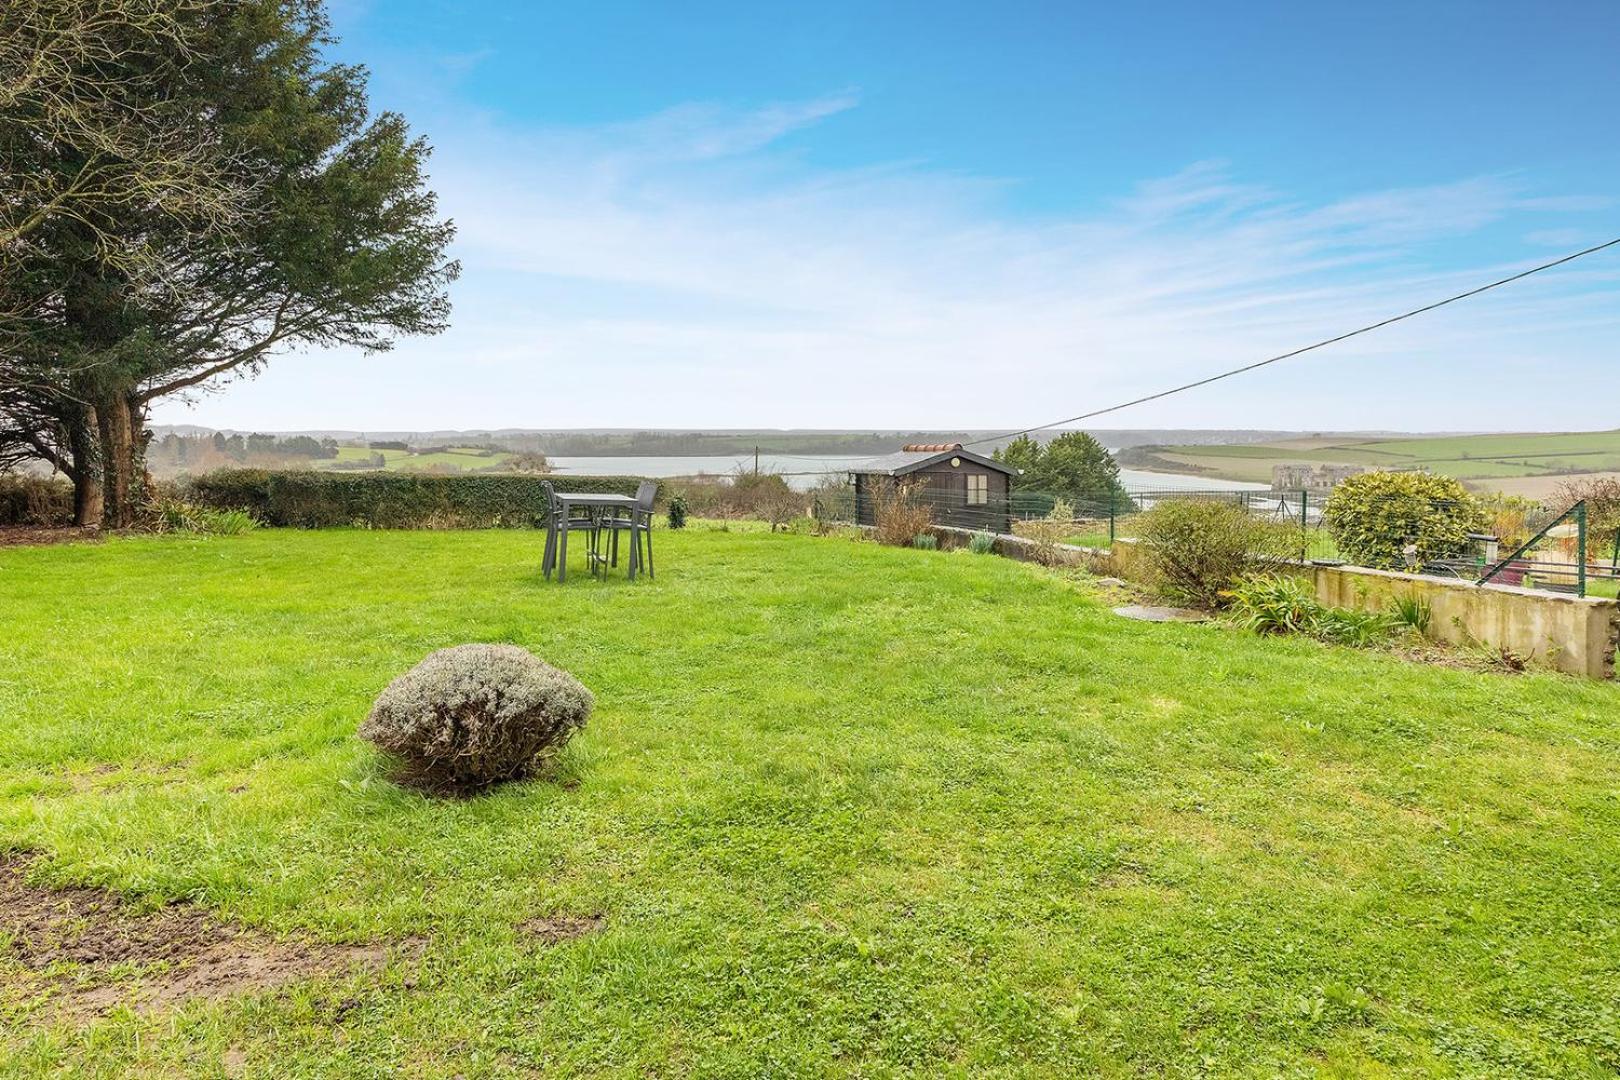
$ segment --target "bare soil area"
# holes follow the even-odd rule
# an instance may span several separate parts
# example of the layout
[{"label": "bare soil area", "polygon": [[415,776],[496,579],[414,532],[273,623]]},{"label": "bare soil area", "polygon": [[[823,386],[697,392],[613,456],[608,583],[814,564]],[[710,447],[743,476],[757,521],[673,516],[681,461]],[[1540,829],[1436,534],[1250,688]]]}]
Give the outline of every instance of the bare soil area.
[{"label": "bare soil area", "polygon": [[[33,1002],[47,999],[46,1016],[82,1023],[122,1004],[146,1014],[168,1011],[191,999],[217,999],[269,990],[304,979],[362,968],[379,969],[392,957],[418,955],[421,943],[341,945],[275,939],[222,921],[193,905],[177,904],[152,912],[133,911],[118,895],[96,888],[49,888],[26,881],[27,859],[0,859],[0,941],[6,958],[0,961],[0,996]],[[20,964],[22,971],[15,979],[6,974]]]}]

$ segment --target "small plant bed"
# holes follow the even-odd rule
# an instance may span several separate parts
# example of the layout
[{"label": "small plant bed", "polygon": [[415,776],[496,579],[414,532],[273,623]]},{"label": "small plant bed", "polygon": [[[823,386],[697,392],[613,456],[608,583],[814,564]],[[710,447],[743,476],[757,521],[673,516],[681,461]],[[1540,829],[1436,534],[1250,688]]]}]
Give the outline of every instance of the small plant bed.
[{"label": "small plant bed", "polygon": [[1467,670],[1521,673],[1529,667],[1528,661],[1510,651],[1482,646],[1457,646],[1429,637],[1432,614],[1427,604],[1417,597],[1396,598],[1386,611],[1366,611],[1332,607],[1318,601],[1310,584],[1299,578],[1280,574],[1253,576],[1229,590],[1228,618],[1238,627],[1263,635],[1300,635],[1334,645],[1380,649],[1411,661],[1436,664]]}]

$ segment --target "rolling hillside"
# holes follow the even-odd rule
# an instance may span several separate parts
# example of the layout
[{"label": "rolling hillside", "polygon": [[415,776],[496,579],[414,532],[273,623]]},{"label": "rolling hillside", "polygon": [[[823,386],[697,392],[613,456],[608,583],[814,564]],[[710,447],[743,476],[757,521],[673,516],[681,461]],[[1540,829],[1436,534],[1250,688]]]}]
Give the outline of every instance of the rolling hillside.
[{"label": "rolling hillside", "polygon": [[1328,435],[1240,445],[1145,447],[1123,453],[1120,461],[1133,467],[1178,472],[1195,472],[1232,480],[1269,481],[1273,465],[1292,462],[1345,463],[1396,469],[1423,468],[1467,481],[1473,486],[1539,494],[1572,474],[1620,472],[1620,430],[1603,432],[1525,433],[1383,438],[1350,438]]}]

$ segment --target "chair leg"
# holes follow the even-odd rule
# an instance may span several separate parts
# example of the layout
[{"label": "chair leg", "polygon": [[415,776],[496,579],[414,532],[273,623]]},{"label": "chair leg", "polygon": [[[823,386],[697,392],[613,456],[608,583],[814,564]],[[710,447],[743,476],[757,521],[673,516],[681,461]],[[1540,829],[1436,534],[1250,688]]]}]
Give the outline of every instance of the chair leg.
[{"label": "chair leg", "polygon": [[556,530],[554,525],[548,523],[545,540],[542,562],[542,568],[545,578],[549,580],[553,570],[553,564],[556,548]]},{"label": "chair leg", "polygon": [[646,544],[646,553],[645,564],[646,572],[649,578],[655,577],[653,562],[653,554],[652,547],[653,543],[650,517],[642,529]]}]

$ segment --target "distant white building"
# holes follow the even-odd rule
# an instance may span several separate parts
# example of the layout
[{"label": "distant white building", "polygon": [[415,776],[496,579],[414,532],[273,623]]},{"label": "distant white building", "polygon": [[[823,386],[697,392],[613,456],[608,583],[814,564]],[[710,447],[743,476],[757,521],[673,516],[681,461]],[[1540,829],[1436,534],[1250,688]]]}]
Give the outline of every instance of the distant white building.
[{"label": "distant white building", "polygon": [[1327,491],[1346,478],[1368,471],[1363,466],[1348,464],[1285,463],[1272,466],[1272,490],[1290,490]]}]

